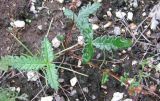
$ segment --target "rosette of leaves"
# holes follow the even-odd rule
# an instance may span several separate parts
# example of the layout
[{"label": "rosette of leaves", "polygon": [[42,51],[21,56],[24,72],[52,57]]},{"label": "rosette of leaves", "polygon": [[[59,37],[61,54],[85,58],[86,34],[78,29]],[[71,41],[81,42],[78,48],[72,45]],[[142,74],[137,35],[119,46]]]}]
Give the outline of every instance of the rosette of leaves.
[{"label": "rosette of leaves", "polygon": [[124,38],[118,37],[111,37],[105,36],[99,37],[93,40],[93,32],[94,34],[91,24],[89,22],[88,17],[89,19],[89,15],[95,13],[97,10],[101,5],[101,4],[96,2],[96,3],[91,4],[90,2],[87,6],[83,6],[80,10],[78,14],[76,14],[72,11],[69,9],[65,9],[64,11],[64,15],[68,17],[66,18],[72,19],[75,23],[78,29],[79,29],[85,40],[85,44],[82,53],[83,53],[82,58],[83,63],[85,63],[89,62],[92,58],[94,54],[94,46],[99,49],[104,50],[110,51],[119,49],[126,48],[130,46],[131,46],[131,40],[128,40]]},{"label": "rosette of leaves", "polygon": [[41,48],[41,52],[40,56],[30,56],[26,55],[20,56],[7,56],[1,57],[0,62],[0,70],[6,70],[4,71],[8,70],[9,65],[10,66],[19,70],[32,71],[38,71],[40,70],[44,71],[45,76],[48,82],[51,87],[52,88],[56,90],[58,90],[59,86],[58,77],[56,66],[57,65],[51,63],[55,60],[55,55],[53,51],[52,46],[47,37],[45,37],[41,44],[42,44]]}]

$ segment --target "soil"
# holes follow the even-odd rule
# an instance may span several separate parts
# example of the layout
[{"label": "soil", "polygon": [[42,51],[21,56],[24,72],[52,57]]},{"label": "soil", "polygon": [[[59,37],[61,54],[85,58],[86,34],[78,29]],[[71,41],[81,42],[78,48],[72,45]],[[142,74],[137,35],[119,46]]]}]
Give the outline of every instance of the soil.
[{"label": "soil", "polygon": [[[31,0],[0,0],[0,56],[10,55],[14,55],[29,54],[15,39],[10,33],[14,34],[17,38],[35,54],[38,54],[42,40],[46,34],[51,20],[53,17],[53,22],[48,36],[51,41],[57,34],[68,35],[72,29],[70,26],[71,21],[64,16],[61,9],[64,7],[69,7],[70,0],[65,0],[65,3],[61,4],[55,0],[51,4],[51,0],[47,0],[43,3],[47,9],[45,8],[39,12],[37,16],[30,11]],[[77,67],[78,61],[70,57],[68,58],[66,54],[64,57],[60,57],[57,61],[61,62],[63,58],[64,67],[70,68],[71,67],[75,70],[82,73],[89,75],[89,77],[85,77],[65,70],[59,70],[59,77],[65,80],[61,84],[62,89],[58,90],[58,95],[62,97],[67,101],[68,101],[66,95],[69,97],[70,101],[111,101],[114,92],[121,92],[125,93],[125,98],[131,98],[137,101],[159,101],[159,99],[153,95],[146,95],[140,94],[136,96],[130,96],[125,86],[121,86],[121,83],[112,77],[109,78],[109,82],[105,85],[106,89],[101,87],[101,75],[102,71],[97,68],[91,67],[87,65],[82,66],[81,68]],[[42,97],[49,95],[55,95],[54,90],[46,86],[43,91],[40,92],[42,88],[46,85],[43,77],[41,76],[39,80],[34,82],[28,81],[27,80],[26,72],[22,72],[15,70],[10,70],[1,78],[0,76],[0,87],[20,87],[20,94],[26,93],[28,96],[29,101],[35,97],[38,93],[38,95],[33,101],[38,101]],[[117,51],[112,53],[108,53],[105,55],[107,62],[103,65],[102,69],[108,68],[111,69],[116,69],[116,75],[122,75],[126,72],[129,72],[131,78],[132,77],[137,74],[141,67],[137,65],[132,67],[132,60],[140,61],[143,57],[146,51],[141,43],[137,43],[130,51],[126,50],[126,53],[122,53],[122,50]],[[108,21],[112,21],[114,25],[120,26],[124,27],[120,21],[116,21],[114,17],[110,18],[104,18],[108,10],[106,9],[112,8],[112,13],[123,7],[127,7],[123,1],[115,0],[103,0],[101,8],[97,11],[96,16],[98,20],[99,25],[103,25]],[[139,0],[139,7],[133,10],[134,15],[133,22],[138,25],[142,22],[145,17],[142,16],[143,11],[144,7],[147,14],[148,14],[153,6],[157,4],[158,0],[143,0],[143,3]],[[9,23],[16,19],[26,21],[25,28],[14,28],[10,32],[11,24]],[[95,36],[106,35],[114,35],[110,32],[113,28],[106,29],[99,29],[95,32]],[[97,61],[96,56],[101,53],[99,60],[103,60],[104,56],[102,51],[96,50],[95,56],[93,60],[95,65],[101,65],[102,61]],[[72,88],[70,85],[70,79],[76,76],[78,79],[78,84]],[[145,58],[158,53],[155,49],[155,47],[151,47],[148,52]],[[76,36],[80,33],[76,30],[71,32],[73,36],[72,43],[76,42]],[[158,43],[159,37],[155,38],[148,38],[154,43]],[[41,7],[43,0],[37,0],[36,7]],[[149,85],[155,83],[152,79],[146,79]],[[82,0],[82,6],[87,4],[90,0]],[[82,92],[80,88],[87,88],[89,92]],[[127,33],[124,37],[131,38],[131,34]],[[154,77],[156,72],[152,69],[151,73]],[[40,25],[43,26],[42,30],[36,28]],[[73,92],[75,89],[76,93],[72,95],[68,92]],[[31,20],[31,23],[27,22],[27,19]],[[160,95],[160,93],[157,89],[156,93]],[[72,42],[70,42],[68,46],[71,46]],[[62,49],[57,49],[54,51],[58,51]],[[73,33],[78,33],[74,36]],[[145,39],[141,38],[142,42]],[[76,9],[78,11],[80,7]],[[154,34],[158,32],[152,32]],[[121,59],[123,61],[117,61]],[[159,84],[157,88],[160,88]]]}]

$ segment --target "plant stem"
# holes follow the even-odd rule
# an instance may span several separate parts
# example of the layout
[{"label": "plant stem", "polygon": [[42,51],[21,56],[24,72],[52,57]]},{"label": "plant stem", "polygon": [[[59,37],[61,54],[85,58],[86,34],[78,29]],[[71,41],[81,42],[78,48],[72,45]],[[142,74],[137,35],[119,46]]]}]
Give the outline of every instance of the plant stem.
[{"label": "plant stem", "polygon": [[46,37],[48,37],[49,32],[53,21],[53,16],[50,22],[49,27],[47,31]]},{"label": "plant stem", "polygon": [[66,51],[67,51],[79,45],[78,44],[78,43],[74,45],[61,51],[55,54],[55,55],[59,55]]},{"label": "plant stem", "polygon": [[22,44],[22,48],[23,46],[27,51],[29,54],[33,56],[32,52],[19,40],[14,34],[10,32],[10,33],[21,46]]},{"label": "plant stem", "polygon": [[71,69],[60,66],[58,66],[56,67],[61,68],[75,73],[82,75],[86,77],[88,77],[88,75],[75,71]]}]

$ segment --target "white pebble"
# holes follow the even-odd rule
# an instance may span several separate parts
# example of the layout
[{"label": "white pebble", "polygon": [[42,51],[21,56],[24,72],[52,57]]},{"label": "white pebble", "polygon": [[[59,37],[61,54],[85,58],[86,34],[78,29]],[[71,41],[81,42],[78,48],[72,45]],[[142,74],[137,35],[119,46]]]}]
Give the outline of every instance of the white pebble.
[{"label": "white pebble", "polygon": [[88,93],[89,92],[88,87],[85,87],[81,89],[86,93]]},{"label": "white pebble", "polygon": [[121,100],[123,97],[124,93],[116,92],[113,94],[113,99],[112,97],[111,101],[121,101]]},{"label": "white pebble", "polygon": [[75,86],[77,82],[78,81],[76,77],[73,77],[70,81],[71,86]]},{"label": "white pebble", "polygon": [[42,30],[43,26],[41,25],[40,25],[36,27],[40,30]]},{"label": "white pebble", "polygon": [[91,96],[94,101],[96,98],[96,97],[97,96],[93,95]]},{"label": "white pebble", "polygon": [[145,11],[144,13],[143,11],[142,16],[146,16],[147,15]]},{"label": "white pebble", "polygon": [[65,1],[63,0],[56,0],[60,3],[63,3]]},{"label": "white pebble", "polygon": [[39,78],[39,76],[37,72],[36,72],[31,71],[27,72],[27,75],[28,81],[37,81]]},{"label": "white pebble", "polygon": [[127,15],[127,20],[128,20],[132,21],[133,19],[133,13],[132,12],[128,12]]},{"label": "white pebble", "polygon": [[96,24],[92,24],[92,29],[94,30],[96,30],[100,27]]},{"label": "white pebble", "polygon": [[31,9],[29,10],[35,14],[38,12],[35,7],[34,3],[33,3],[30,8]]},{"label": "white pebble", "polygon": [[53,100],[53,96],[49,96],[45,97],[41,97],[40,101],[52,101]]},{"label": "white pebble", "polygon": [[52,39],[52,44],[54,48],[58,48],[59,47],[61,43],[57,38],[58,37],[56,37]]},{"label": "white pebble", "polygon": [[112,15],[111,11],[107,11],[107,14],[110,18]]},{"label": "white pebble", "polygon": [[128,98],[123,101],[132,101],[134,100]]},{"label": "white pebble", "polygon": [[132,61],[132,66],[137,64],[138,62],[135,60]]},{"label": "white pebble", "polygon": [[122,50],[122,53],[125,54],[126,54],[126,50]]},{"label": "white pebble", "polygon": [[83,67],[81,66],[82,64],[82,59],[81,61],[79,58],[77,67]]},{"label": "white pebble", "polygon": [[121,11],[117,11],[116,13],[116,17],[122,19],[126,16],[126,13]]},{"label": "white pebble", "polygon": [[132,5],[133,5],[134,8],[137,8],[138,6],[138,1],[136,0],[134,0]]},{"label": "white pebble", "polygon": [[20,28],[25,27],[25,22],[20,20],[16,20],[16,21],[10,23],[11,25],[11,26],[19,28],[18,27]]},{"label": "white pebble", "polygon": [[153,30],[156,30],[157,26],[159,23],[156,19],[155,17],[152,17],[150,28]]},{"label": "white pebble", "polygon": [[84,43],[84,37],[82,36],[78,36],[78,43],[79,45],[83,45]]},{"label": "white pebble", "polygon": [[116,35],[120,35],[121,33],[120,27],[114,27],[114,34]]},{"label": "white pebble", "polygon": [[70,96],[74,96],[77,92],[75,89],[70,92]]}]

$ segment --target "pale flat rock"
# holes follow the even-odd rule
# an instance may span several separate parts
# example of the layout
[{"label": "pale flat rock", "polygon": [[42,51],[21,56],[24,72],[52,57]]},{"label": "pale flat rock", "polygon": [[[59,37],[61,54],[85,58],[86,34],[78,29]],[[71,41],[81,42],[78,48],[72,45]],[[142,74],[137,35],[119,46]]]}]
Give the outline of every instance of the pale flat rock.
[{"label": "pale flat rock", "polygon": [[113,94],[113,96],[111,100],[112,101],[120,101],[123,97],[124,93],[116,92]]},{"label": "pale flat rock", "polygon": [[53,96],[49,96],[45,97],[41,97],[40,101],[52,101],[53,100]]}]

